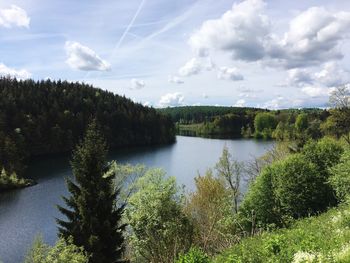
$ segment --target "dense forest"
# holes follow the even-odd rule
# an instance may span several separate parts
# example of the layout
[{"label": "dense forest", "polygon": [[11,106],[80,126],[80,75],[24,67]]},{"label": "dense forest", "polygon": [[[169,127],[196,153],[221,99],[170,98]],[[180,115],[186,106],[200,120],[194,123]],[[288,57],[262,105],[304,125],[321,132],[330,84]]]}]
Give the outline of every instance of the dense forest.
[{"label": "dense forest", "polygon": [[170,118],[158,112],[154,109],[137,104],[128,99],[83,83],[73,83],[59,80],[55,81],[47,80],[43,81],[25,80],[19,80],[8,78],[0,78],[0,169],[5,169],[7,174],[22,174],[25,167],[25,160],[34,156],[56,153],[68,152],[80,140],[87,125],[92,119],[96,119],[102,127],[103,133],[111,148],[135,145],[149,145],[173,142],[175,138],[174,125]]},{"label": "dense forest", "polygon": [[250,137],[270,139],[283,139],[283,137],[296,137],[298,131],[295,125],[298,119],[302,118],[303,123],[298,123],[307,126],[308,132],[312,138],[318,138],[322,136],[321,131],[321,125],[327,118],[330,114],[329,111],[316,108],[273,110],[253,108],[224,107],[208,106],[190,106],[186,107],[179,107],[160,109],[160,112],[166,113],[170,115],[176,124],[177,132],[182,135],[228,137]]},{"label": "dense forest", "polygon": [[256,108],[240,107],[211,106],[183,106],[179,107],[171,107],[159,109],[159,111],[171,116],[173,121],[183,124],[201,123],[207,121],[212,121],[215,117],[224,115],[229,114],[234,114],[240,116],[245,116],[254,115],[255,112],[266,111],[269,111]]}]

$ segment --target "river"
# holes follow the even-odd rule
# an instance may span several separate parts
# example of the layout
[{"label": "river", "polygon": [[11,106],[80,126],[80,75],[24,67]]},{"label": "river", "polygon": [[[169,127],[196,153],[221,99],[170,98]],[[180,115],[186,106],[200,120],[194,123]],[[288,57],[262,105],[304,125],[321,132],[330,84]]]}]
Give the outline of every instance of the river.
[{"label": "river", "polygon": [[[32,187],[0,194],[0,262],[7,263],[22,263],[27,250],[30,248],[35,236],[39,234],[43,236],[44,241],[52,245],[57,237],[57,229],[55,218],[60,216],[56,207],[57,203],[62,205],[61,195],[67,195],[64,178],[71,175],[71,170],[69,164],[69,156],[58,156],[33,161],[28,168],[27,177],[35,179],[39,184]],[[171,145],[152,147],[126,149],[111,152],[109,158],[118,162],[134,164],[141,163],[149,167],[159,167],[164,169],[168,175],[175,176],[179,184],[184,184],[189,191],[194,188],[194,178],[198,173],[204,173],[207,168],[213,167],[221,155],[223,148],[226,144],[234,158],[240,161],[246,161],[255,156],[260,156],[274,144],[270,141],[260,141],[245,139],[228,139],[222,140],[193,137],[177,136],[177,142]]]}]

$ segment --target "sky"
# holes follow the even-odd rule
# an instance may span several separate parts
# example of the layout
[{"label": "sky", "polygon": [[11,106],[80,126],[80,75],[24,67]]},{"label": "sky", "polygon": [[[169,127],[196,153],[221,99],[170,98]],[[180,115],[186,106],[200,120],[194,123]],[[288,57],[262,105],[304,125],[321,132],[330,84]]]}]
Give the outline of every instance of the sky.
[{"label": "sky", "polygon": [[84,82],[129,98],[144,105],[158,107],[189,105],[211,105],[259,107],[273,109],[311,107],[326,107],[330,92],[337,86],[350,84],[350,0],[244,0],[130,0],[126,1],[108,0],[0,0],[0,74],[23,79],[31,78],[37,80],[49,78],[53,80],[61,79]]}]

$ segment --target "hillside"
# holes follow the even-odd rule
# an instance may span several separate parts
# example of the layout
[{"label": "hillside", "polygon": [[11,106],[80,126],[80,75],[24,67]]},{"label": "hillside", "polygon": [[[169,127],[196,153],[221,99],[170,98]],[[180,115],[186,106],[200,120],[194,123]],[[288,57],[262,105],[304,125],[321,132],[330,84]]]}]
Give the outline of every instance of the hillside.
[{"label": "hillside", "polygon": [[0,168],[5,168],[8,173],[22,173],[24,169],[24,161],[29,157],[70,151],[75,144],[80,140],[87,125],[93,119],[97,120],[111,148],[140,145],[148,145],[174,142],[174,126],[170,118],[158,112],[154,109],[137,104],[128,99],[83,83],[72,83],[65,81],[37,81],[30,80],[20,81],[8,78],[0,78]]},{"label": "hillside", "polygon": [[[310,132],[314,133],[312,138],[316,138],[320,130],[320,125],[329,115],[329,111],[316,108],[291,109],[275,110],[270,110],[258,108],[241,107],[207,106],[184,106],[182,107],[176,107],[159,109],[159,112],[167,114],[171,116],[172,120],[176,123],[177,133],[181,135],[199,136],[206,137],[217,137],[221,138],[232,137],[238,138],[240,137],[271,138],[282,137],[288,133],[291,137],[295,137],[292,130],[298,116],[302,115],[306,116],[307,122],[310,126]],[[270,118],[270,124],[266,126],[267,121],[263,120],[266,116]],[[262,122],[263,126],[260,130],[256,122]],[[264,118],[258,121],[260,114]],[[278,131],[273,136],[273,132],[277,129]]]},{"label": "hillside", "polygon": [[171,116],[174,122],[179,122],[184,124],[195,123],[199,123],[207,121],[211,121],[214,117],[228,114],[245,115],[253,114],[256,112],[265,111],[269,111],[267,110],[259,109],[255,108],[239,107],[212,106],[182,106],[180,107],[171,107],[159,109],[160,112],[167,114]]},{"label": "hillside", "polygon": [[331,209],[327,212],[318,216],[311,217],[297,221],[292,227],[285,229],[281,229],[269,232],[264,232],[263,234],[250,238],[245,238],[238,244],[215,258],[214,263],[240,262],[251,263],[264,263],[268,262],[281,263],[294,262],[292,263],[311,262],[325,262],[330,263],[334,262],[341,263],[350,262],[350,246],[349,242],[350,238],[350,205],[344,204],[339,207]]}]

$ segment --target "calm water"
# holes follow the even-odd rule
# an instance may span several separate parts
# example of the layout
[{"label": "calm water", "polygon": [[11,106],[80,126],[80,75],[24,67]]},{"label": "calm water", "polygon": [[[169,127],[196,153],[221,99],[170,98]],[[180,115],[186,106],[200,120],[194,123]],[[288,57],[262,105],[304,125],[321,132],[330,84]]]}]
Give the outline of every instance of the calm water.
[{"label": "calm water", "polygon": [[[0,195],[0,262],[7,263],[15,263],[22,262],[26,252],[36,235],[41,234],[46,242],[53,244],[57,236],[55,218],[60,216],[55,206],[62,203],[60,196],[67,194],[63,177],[71,176],[68,156],[34,161],[28,169],[28,176],[38,181],[38,185]],[[114,152],[110,154],[110,158],[122,163],[142,163],[150,167],[162,167],[168,174],[176,177],[179,184],[184,184],[188,190],[194,188],[194,178],[198,172],[203,173],[206,169],[214,166],[221,154],[223,148],[225,144],[236,159],[243,161],[248,160],[253,156],[259,156],[272,146],[272,142],[248,140],[224,140],[177,136],[177,143],[167,146],[132,149]]]}]

